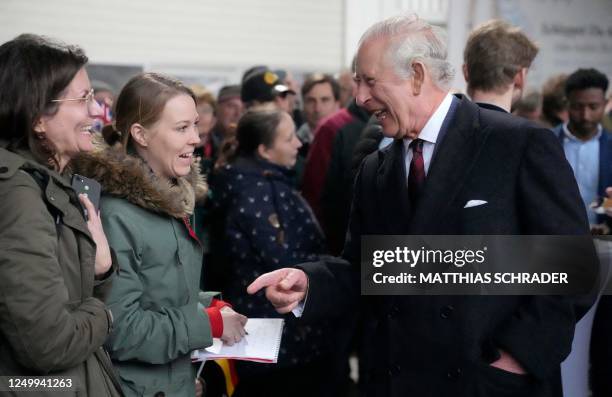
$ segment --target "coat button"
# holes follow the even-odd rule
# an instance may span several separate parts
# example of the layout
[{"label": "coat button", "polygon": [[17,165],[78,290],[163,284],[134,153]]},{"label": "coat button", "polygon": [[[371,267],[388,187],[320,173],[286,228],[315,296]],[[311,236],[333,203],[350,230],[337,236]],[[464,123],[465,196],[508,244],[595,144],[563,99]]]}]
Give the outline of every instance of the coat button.
[{"label": "coat button", "polygon": [[401,370],[401,366],[398,364],[391,366],[388,371],[388,375],[391,377],[392,376],[396,376],[400,374]]},{"label": "coat button", "polygon": [[397,306],[393,306],[389,312],[387,314],[387,318],[391,319],[392,318],[396,317],[401,311],[399,307]]},{"label": "coat button", "polygon": [[161,391],[160,391],[156,393],[155,392],[154,397],[165,397],[165,393]]},{"label": "coat button", "polygon": [[0,168],[0,173],[4,173],[8,172],[8,167],[4,166],[3,166],[1,167]]},{"label": "coat button", "polygon": [[456,368],[447,372],[447,378],[453,380],[454,380],[460,377],[461,373],[462,373],[461,368]]},{"label": "coat button", "polygon": [[448,305],[443,307],[440,309],[440,317],[444,319],[449,319],[452,314],[454,310],[454,308],[452,305]]}]

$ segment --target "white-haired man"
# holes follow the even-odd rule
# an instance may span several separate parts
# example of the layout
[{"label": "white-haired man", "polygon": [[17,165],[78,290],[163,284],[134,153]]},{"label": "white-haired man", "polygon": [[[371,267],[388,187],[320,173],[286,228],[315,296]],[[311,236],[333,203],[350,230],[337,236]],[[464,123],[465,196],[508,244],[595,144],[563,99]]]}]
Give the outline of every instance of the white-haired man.
[{"label": "white-haired man", "polygon": [[[550,132],[511,115],[480,108],[462,96],[450,96],[447,86],[454,73],[446,59],[446,44],[440,30],[413,16],[399,16],[377,23],[366,32],[360,42],[356,69],[357,102],[377,117],[386,136],[396,139],[392,145],[365,158],[355,184],[349,232],[341,260],[324,260],[262,275],[249,286],[250,293],[265,287],[266,295],[279,312],[293,311],[300,302],[304,303],[303,319],[331,316],[338,310],[352,310],[359,288],[360,235],[450,235],[589,234],[586,215],[570,168],[556,139]],[[557,396],[559,364],[569,352],[575,321],[589,306],[591,298],[504,296],[366,296],[358,304],[363,321],[360,378],[365,396]],[[465,205],[478,199],[478,206]]]}]

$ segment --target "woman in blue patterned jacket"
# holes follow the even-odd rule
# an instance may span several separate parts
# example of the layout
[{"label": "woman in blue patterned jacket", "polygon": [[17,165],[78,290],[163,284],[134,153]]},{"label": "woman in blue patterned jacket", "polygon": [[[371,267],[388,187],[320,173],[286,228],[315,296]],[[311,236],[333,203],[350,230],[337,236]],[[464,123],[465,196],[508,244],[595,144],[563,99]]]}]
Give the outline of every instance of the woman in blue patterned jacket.
[{"label": "woman in blue patterned jacket", "polygon": [[[251,318],[280,316],[262,294],[249,297],[245,288],[253,279],[266,272],[317,258],[324,251],[324,237],[310,208],[292,184],[292,168],[295,164],[298,150],[301,144],[296,135],[293,121],[287,113],[276,109],[265,108],[251,110],[242,117],[238,125],[235,140],[224,148],[225,159],[229,163],[220,167],[214,187],[217,219],[223,219],[223,243],[221,250],[229,277],[224,290],[225,297],[233,302],[235,309]],[[238,362],[237,367],[239,382],[234,396],[315,396],[324,395],[329,392],[329,375],[331,333],[326,324],[301,324],[293,314],[286,315],[281,347],[277,364],[258,364]]]}]

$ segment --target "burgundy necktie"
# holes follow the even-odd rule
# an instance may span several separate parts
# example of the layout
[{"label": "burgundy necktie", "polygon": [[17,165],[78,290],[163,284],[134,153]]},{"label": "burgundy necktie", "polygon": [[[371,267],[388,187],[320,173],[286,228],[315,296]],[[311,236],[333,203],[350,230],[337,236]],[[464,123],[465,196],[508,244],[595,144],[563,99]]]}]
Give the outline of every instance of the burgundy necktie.
[{"label": "burgundy necktie", "polygon": [[425,179],[425,172],[423,156],[423,147],[424,141],[421,139],[415,139],[410,143],[409,148],[412,149],[413,154],[409,169],[408,184],[408,190],[413,209],[415,207],[422,190]]}]

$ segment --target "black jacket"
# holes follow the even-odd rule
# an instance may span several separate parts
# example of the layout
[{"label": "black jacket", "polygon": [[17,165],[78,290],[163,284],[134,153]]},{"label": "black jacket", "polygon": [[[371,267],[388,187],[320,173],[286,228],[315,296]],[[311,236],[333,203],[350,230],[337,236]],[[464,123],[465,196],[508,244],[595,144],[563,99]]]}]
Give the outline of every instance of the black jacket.
[{"label": "black jacket", "polygon": [[[521,234],[582,235],[589,233],[586,216],[573,175],[557,140],[552,133],[511,115],[479,108],[464,97],[459,97],[449,115],[446,133],[438,144],[426,180],[423,194],[412,215],[407,191],[403,141],[398,140],[386,148],[365,158],[356,180],[349,231],[343,257],[348,263],[339,261],[302,264],[309,277],[309,291],[304,319],[333,315],[334,309],[350,307],[359,292],[360,235],[517,235]],[[360,367],[363,390],[366,396],[551,396],[556,394],[559,366],[570,351],[575,322],[585,313],[592,301],[591,297],[507,296],[374,296],[362,298],[360,306],[364,323]],[[528,371],[528,376],[515,375],[489,366],[498,349],[506,350]],[[489,204],[465,209],[466,201],[476,198],[486,200]],[[323,303],[335,301],[332,307]]]},{"label": "black jacket", "polygon": [[337,255],[341,252],[348,223],[354,178],[351,168],[354,150],[361,137],[369,117],[367,113],[356,105],[354,101],[348,107],[349,112],[354,116],[353,120],[340,128],[334,139],[331,156],[325,179],[324,186],[321,193],[320,203],[322,222],[328,244],[328,249],[331,254]]},{"label": "black jacket", "polygon": [[283,331],[283,340],[277,364],[272,365],[245,363],[237,363],[239,377],[262,375],[282,368],[292,367],[297,369],[302,365],[312,362],[329,353],[331,349],[327,346],[330,329],[325,321],[302,326],[293,315],[281,316],[263,295],[247,295],[246,287],[253,279],[266,272],[317,258],[323,253],[324,241],[322,233],[310,208],[291,183],[291,172],[285,168],[262,160],[240,157],[235,161],[223,167],[218,174],[215,184],[215,215],[223,219],[224,226],[220,230],[223,240],[222,246],[212,247],[220,251],[226,260],[223,267],[228,276],[226,285],[222,289],[225,299],[232,303],[235,310],[251,318],[268,317],[285,317],[286,321]]}]

